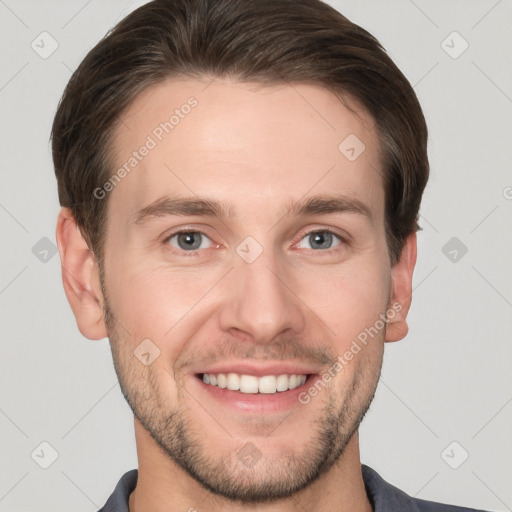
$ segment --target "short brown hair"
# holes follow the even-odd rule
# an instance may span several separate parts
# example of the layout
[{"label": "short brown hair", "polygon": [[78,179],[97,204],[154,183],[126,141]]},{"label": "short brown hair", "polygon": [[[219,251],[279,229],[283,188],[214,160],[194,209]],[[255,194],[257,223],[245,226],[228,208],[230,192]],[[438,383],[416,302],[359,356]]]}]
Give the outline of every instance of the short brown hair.
[{"label": "short brown hair", "polygon": [[63,94],[52,126],[52,148],[60,205],[70,208],[89,247],[101,263],[104,242],[106,219],[106,200],[98,199],[93,192],[113,174],[109,147],[121,116],[141,90],[175,76],[192,77],[219,76],[271,85],[292,82],[314,83],[325,87],[339,96],[348,95],[361,104],[376,122],[380,145],[386,202],[385,209],[386,235],[391,263],[395,264],[399,259],[406,237],[419,228],[417,221],[421,198],[428,179],[427,128],[421,108],[412,86],[372,35],[320,0],[154,0],[135,10],[114,27],[87,55],[73,74]]}]

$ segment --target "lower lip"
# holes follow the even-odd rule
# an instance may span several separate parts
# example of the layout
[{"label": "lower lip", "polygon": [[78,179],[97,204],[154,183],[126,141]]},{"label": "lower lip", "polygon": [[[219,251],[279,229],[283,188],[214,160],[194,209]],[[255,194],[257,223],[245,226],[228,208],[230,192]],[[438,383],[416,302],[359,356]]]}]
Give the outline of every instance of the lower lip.
[{"label": "lower lip", "polygon": [[271,394],[259,393],[243,393],[239,391],[234,391],[209,384],[204,383],[197,375],[193,375],[193,380],[198,387],[205,393],[216,401],[226,406],[234,408],[240,411],[244,411],[256,413],[262,413],[287,411],[294,407],[302,405],[299,399],[299,395],[311,387],[320,376],[318,375],[309,375],[305,383],[298,387],[291,390]]}]

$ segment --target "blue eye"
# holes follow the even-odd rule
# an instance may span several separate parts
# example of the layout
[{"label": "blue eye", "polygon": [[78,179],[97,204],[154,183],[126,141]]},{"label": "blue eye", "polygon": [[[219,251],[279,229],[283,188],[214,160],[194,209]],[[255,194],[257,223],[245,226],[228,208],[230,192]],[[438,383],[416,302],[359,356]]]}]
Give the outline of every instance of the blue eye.
[{"label": "blue eye", "polygon": [[[316,230],[308,233],[304,236],[302,240],[306,240],[310,245],[310,247],[305,247],[299,244],[298,248],[306,248],[327,250],[341,244],[343,240],[341,237],[328,230]],[[338,239],[338,243],[333,244],[334,239]]]},{"label": "blue eye", "polygon": [[[170,236],[166,239],[166,243],[168,243],[172,246],[178,249],[189,252],[208,248],[211,246],[211,240],[207,236],[202,233],[198,231],[180,231]],[[204,241],[209,241],[210,245],[206,246],[202,245]]]},{"label": "blue eye", "polygon": [[[172,246],[176,253],[186,254],[190,256],[198,256],[198,251],[211,248],[215,245],[210,238],[200,231],[188,230],[182,230],[169,235],[164,241],[164,243]],[[344,238],[328,230],[314,230],[305,234],[297,246],[302,249],[312,249],[318,252],[327,251],[346,242]]]}]

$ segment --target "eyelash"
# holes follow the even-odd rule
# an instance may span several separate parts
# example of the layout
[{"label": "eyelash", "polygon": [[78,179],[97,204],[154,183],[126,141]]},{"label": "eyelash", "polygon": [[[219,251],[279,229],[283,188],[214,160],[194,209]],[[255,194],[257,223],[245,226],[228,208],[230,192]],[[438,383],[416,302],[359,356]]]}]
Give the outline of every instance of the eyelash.
[{"label": "eyelash", "polygon": [[[332,248],[323,250],[318,250],[310,249],[316,252],[328,254],[336,250],[337,247],[343,245],[348,245],[349,243],[347,239],[334,231],[327,229],[314,229],[303,234],[302,235],[297,243],[301,241],[305,238],[313,234],[320,233],[328,233],[339,239],[340,243]],[[198,230],[182,229],[172,233],[163,240],[163,245],[169,245],[169,242],[172,238],[181,234],[200,234],[211,240],[204,232]],[[174,248],[171,250],[187,257],[197,257],[202,249],[198,249],[187,251]]]}]

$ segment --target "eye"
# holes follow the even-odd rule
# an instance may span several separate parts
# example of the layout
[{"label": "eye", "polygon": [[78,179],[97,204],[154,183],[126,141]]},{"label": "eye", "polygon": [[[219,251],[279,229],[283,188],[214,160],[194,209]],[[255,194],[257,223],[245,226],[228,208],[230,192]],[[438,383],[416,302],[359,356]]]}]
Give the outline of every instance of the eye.
[{"label": "eye", "polygon": [[[302,239],[298,246],[299,248],[303,248],[320,249],[327,250],[339,245],[344,242],[343,238],[328,230],[317,230],[307,233]],[[311,245],[310,247],[304,246],[302,240],[304,240]],[[338,239],[338,243],[333,244],[336,240],[334,239]]]},{"label": "eye", "polygon": [[212,247],[212,242],[205,234],[198,231],[179,231],[166,238],[165,243],[168,243],[175,248],[181,250],[189,252],[201,249],[206,249]]}]

